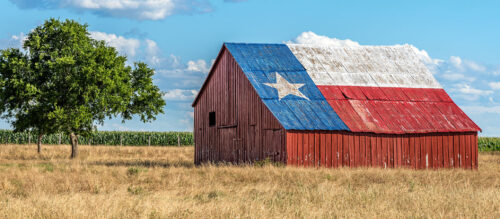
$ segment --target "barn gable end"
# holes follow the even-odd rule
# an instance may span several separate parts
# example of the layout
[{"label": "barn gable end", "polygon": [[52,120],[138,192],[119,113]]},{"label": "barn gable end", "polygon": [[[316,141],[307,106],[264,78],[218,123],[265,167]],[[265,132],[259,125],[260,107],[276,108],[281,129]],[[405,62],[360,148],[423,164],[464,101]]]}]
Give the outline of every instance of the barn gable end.
[{"label": "barn gable end", "polygon": [[[237,162],[249,162],[269,158],[275,161],[285,162],[285,132],[282,126],[274,117],[261,100],[239,66],[225,46],[223,46],[209,74],[193,104],[195,121],[194,125],[195,145],[195,163],[215,161]],[[215,113],[215,123],[212,127],[209,123],[211,111]]]}]

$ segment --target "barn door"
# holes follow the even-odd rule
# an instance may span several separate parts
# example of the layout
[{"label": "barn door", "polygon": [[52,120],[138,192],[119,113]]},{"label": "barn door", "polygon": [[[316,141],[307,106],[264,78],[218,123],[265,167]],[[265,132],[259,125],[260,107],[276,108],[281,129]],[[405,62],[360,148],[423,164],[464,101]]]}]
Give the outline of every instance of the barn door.
[{"label": "barn door", "polygon": [[238,152],[237,154],[236,141],[236,127],[226,127],[222,128],[219,128],[218,131],[219,131],[220,143],[219,148],[220,146],[220,151],[221,161],[230,162],[236,162],[237,160]]}]

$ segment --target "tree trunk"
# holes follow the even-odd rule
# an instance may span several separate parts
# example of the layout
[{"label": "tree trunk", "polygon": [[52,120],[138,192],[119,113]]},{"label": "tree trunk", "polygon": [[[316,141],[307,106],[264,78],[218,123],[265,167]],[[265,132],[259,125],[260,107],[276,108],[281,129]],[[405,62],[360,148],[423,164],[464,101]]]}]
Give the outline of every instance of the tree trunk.
[{"label": "tree trunk", "polygon": [[42,139],[43,135],[41,134],[39,134],[38,136],[37,147],[37,151],[39,155],[41,153],[41,149]]},{"label": "tree trunk", "polygon": [[71,149],[71,156],[70,158],[72,159],[77,157],[78,155],[78,136],[73,133],[70,133]]}]

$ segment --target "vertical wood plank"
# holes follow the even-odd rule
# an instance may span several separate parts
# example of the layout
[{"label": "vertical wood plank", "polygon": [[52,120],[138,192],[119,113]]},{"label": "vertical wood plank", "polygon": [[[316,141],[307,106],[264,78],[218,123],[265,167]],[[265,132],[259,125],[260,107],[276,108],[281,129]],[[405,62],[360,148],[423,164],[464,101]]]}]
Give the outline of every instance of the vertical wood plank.
[{"label": "vertical wood plank", "polygon": [[360,161],[359,166],[365,166],[366,164],[367,159],[366,154],[366,134],[363,134],[359,135],[359,154],[360,152],[359,159]]},{"label": "vertical wood plank", "polygon": [[365,166],[370,167],[371,165],[371,142],[372,134],[367,134],[366,138],[365,139],[365,145],[366,145],[365,149],[366,157]]},{"label": "vertical wood plank", "polygon": [[385,152],[383,145],[384,140],[383,136],[379,135],[377,137],[377,162],[379,167],[385,168],[384,152]]},{"label": "vertical wood plank", "polygon": [[315,146],[314,149],[314,161],[315,161],[314,165],[315,167],[319,167],[320,165],[320,146],[321,148],[320,141],[320,136],[318,132],[314,133]]},{"label": "vertical wood plank", "polygon": [[409,162],[410,162],[409,166],[414,169],[416,169],[416,161],[415,144],[415,135],[410,135],[409,138]]},{"label": "vertical wood plank", "polygon": [[471,161],[471,150],[472,146],[471,141],[470,134],[466,133],[468,134],[464,134],[465,142],[465,166],[467,169],[471,169],[472,168]]},{"label": "vertical wood plank", "polygon": [[394,135],[390,135],[388,136],[387,137],[388,146],[389,152],[389,158],[388,163],[389,161],[389,167],[392,168],[394,167],[395,156],[396,148],[396,139],[392,136]]},{"label": "vertical wood plank", "polygon": [[450,167],[449,162],[449,146],[448,135],[450,134],[443,134],[443,164],[444,168],[448,168]]},{"label": "vertical wood plank", "polygon": [[308,167],[310,162],[309,159],[310,159],[309,152],[309,142],[310,144],[309,138],[309,134],[307,133],[303,133],[303,154],[304,166],[307,167]]},{"label": "vertical wood plank", "polygon": [[398,167],[401,167],[402,165],[403,156],[402,143],[402,139],[400,135],[399,135],[395,138],[396,142],[397,158],[397,165],[394,166]]},{"label": "vertical wood plank", "polygon": [[438,137],[438,168],[443,168],[444,166],[444,157],[443,140],[443,136],[441,135],[436,136]]},{"label": "vertical wood plank", "polygon": [[332,133],[330,132],[327,132],[323,133],[325,141],[325,153],[326,151],[325,161],[326,167],[332,167],[333,165],[332,151],[333,147],[332,142]]},{"label": "vertical wood plank", "polygon": [[388,140],[386,136],[381,136],[382,140],[382,153],[381,151],[382,159],[382,166],[383,168],[387,168],[389,167],[388,154],[389,156],[388,149]]},{"label": "vertical wood plank", "polygon": [[338,162],[339,158],[338,153],[339,152],[338,149],[338,133],[335,133],[335,132],[331,134],[332,153],[331,155],[332,163],[332,167],[338,167]]},{"label": "vertical wood plank", "polygon": [[473,136],[474,143],[473,144],[474,149],[475,153],[475,160],[473,161],[475,162],[474,166],[476,170],[478,167],[478,139],[477,132],[475,132]]},{"label": "vertical wood plank", "polygon": [[342,167],[343,165],[343,134],[341,133],[336,133],[337,139],[337,150],[338,154],[337,155],[337,167]]},{"label": "vertical wood plank", "polygon": [[303,133],[299,132],[297,135],[297,150],[298,148],[297,165],[300,166],[304,166],[304,147]]},{"label": "vertical wood plank", "polygon": [[449,164],[450,168],[453,168],[454,166],[455,160],[454,143],[453,144],[454,139],[453,134],[449,134],[448,132],[447,136],[448,142],[448,150],[449,156],[448,154],[449,160]]},{"label": "vertical wood plank", "polygon": [[371,140],[370,146],[371,144],[371,166],[374,167],[378,166],[377,149],[377,137],[375,135],[371,135],[370,142]]},{"label": "vertical wood plank", "polygon": [[427,166],[428,161],[426,161],[426,157],[427,149],[426,139],[424,135],[421,135],[419,136],[420,140],[420,159],[420,168],[422,169],[426,169],[426,164]]},{"label": "vertical wood plank", "polygon": [[351,167],[355,167],[355,144],[354,135],[355,134],[351,133],[347,136],[349,136],[349,166]]},{"label": "vertical wood plank", "polygon": [[460,163],[460,138],[458,134],[456,133],[455,132],[453,136],[454,158],[454,166],[455,168],[459,168],[461,166]]},{"label": "vertical wood plank", "polygon": [[349,159],[350,161],[349,152],[349,135],[347,133],[343,133],[342,141],[343,159],[342,166],[347,167],[349,166]]},{"label": "vertical wood plank", "polygon": [[426,169],[431,168],[433,167],[432,146],[432,137],[429,135],[425,135],[425,139],[426,155],[425,159],[426,165]]},{"label": "vertical wood plank", "polygon": [[354,133],[353,135],[354,151],[352,155],[354,158],[354,165],[351,164],[351,166],[357,167],[360,166],[360,154],[361,156],[360,147],[360,138],[361,138],[359,134],[358,133]]},{"label": "vertical wood plank", "polygon": [[319,162],[321,167],[323,167],[327,166],[327,162],[326,155],[327,155],[326,148],[326,133],[324,132],[320,132],[319,135],[319,146],[320,144],[319,150],[319,158],[320,162]]},{"label": "vertical wood plank", "polygon": [[316,160],[314,158],[315,153],[314,150],[316,146],[314,140],[315,140],[314,133],[310,132],[308,133],[309,137],[309,155],[308,153],[309,159],[309,166],[314,167],[315,165]]},{"label": "vertical wood plank", "polygon": [[286,133],[287,139],[287,154],[286,152],[287,160],[287,165],[293,165],[293,147],[292,142],[293,142],[292,138],[293,134],[288,132]]},{"label": "vertical wood plank", "polygon": [[466,157],[466,142],[465,135],[461,133],[459,135],[460,143],[459,141],[460,153],[460,167],[462,168],[466,168],[466,163],[465,165]]}]

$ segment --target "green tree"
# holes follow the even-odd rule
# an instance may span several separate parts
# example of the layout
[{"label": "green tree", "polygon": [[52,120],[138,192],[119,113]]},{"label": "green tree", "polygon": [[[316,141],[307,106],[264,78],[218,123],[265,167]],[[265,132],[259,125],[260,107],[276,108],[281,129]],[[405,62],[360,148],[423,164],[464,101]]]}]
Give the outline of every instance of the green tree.
[{"label": "green tree", "polygon": [[23,50],[12,48],[0,50],[0,112],[3,118],[8,119],[16,132],[25,131],[31,131],[38,135],[38,146],[43,135],[61,132],[69,135],[72,147],[71,158],[77,157],[78,136],[89,136],[96,128],[95,124],[102,124],[106,118],[121,117],[123,121],[131,119],[135,114],[144,122],[153,121],[159,113],[163,113],[165,102],[162,98],[163,94],[153,82],[152,77],[155,71],[142,62],[135,63],[133,67],[126,65],[126,57],[118,54],[115,48],[106,45],[104,41],[95,40],[90,37],[86,26],[72,20],[61,21],[57,19],[49,19],[42,25],[37,27],[29,33],[23,44]]}]

